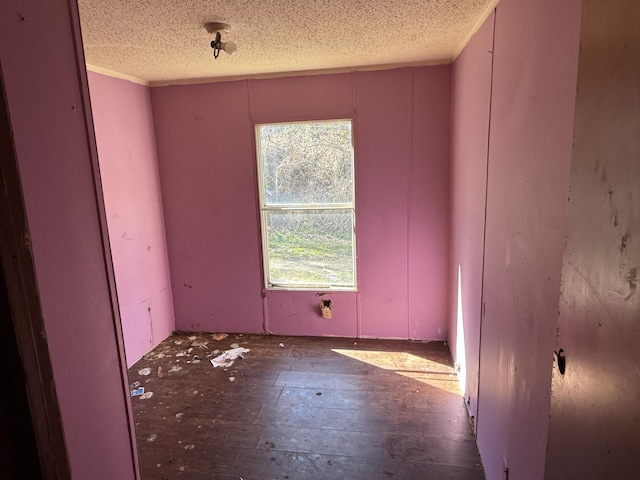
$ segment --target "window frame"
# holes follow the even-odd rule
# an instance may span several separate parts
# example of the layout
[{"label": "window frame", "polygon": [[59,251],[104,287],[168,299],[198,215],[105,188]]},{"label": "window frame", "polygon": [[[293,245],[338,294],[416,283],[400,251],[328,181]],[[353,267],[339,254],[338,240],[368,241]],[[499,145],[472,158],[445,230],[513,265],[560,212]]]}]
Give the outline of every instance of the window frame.
[{"label": "window frame", "polygon": [[[275,122],[263,122],[254,124],[255,149],[255,155],[257,166],[257,182],[259,202],[261,249],[264,286],[265,290],[304,291],[315,291],[326,292],[339,291],[358,292],[356,236],[356,204],[355,159],[354,118],[333,118],[327,119]],[[351,171],[352,197],[351,203],[341,203],[331,204],[319,203],[265,205],[265,189],[263,183],[263,168],[260,127],[275,125],[296,125],[314,123],[334,123],[336,122],[349,122],[351,126],[351,157],[352,167]],[[275,284],[270,282],[269,275],[269,258],[267,217],[267,212],[272,211],[282,212],[294,210],[301,211],[316,210],[337,210],[350,211],[352,219],[352,251],[353,285],[304,284]]]}]

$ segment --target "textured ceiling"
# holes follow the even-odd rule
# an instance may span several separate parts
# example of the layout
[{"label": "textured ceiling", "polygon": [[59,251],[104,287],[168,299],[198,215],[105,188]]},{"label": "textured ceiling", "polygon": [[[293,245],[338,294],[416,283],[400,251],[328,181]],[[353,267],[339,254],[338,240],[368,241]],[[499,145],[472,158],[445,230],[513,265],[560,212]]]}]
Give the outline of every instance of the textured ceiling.
[{"label": "textured ceiling", "polygon": [[[87,64],[90,69],[108,71],[154,84],[187,83],[214,79],[279,75],[327,70],[334,71],[445,63],[453,60],[498,0],[205,0],[79,0],[83,40]],[[221,52],[218,59],[214,59],[210,45],[213,36],[202,27],[209,21],[221,21],[231,24],[231,31],[223,36],[222,41],[236,41],[239,50],[233,57]]]}]

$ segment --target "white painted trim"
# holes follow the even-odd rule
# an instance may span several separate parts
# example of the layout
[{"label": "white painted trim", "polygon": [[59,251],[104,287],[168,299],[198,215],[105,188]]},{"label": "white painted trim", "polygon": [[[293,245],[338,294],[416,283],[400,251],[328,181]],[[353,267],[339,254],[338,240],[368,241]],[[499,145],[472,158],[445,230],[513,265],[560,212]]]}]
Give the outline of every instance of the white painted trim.
[{"label": "white painted trim", "polygon": [[148,81],[124,74],[93,65],[86,63],[86,69],[93,72],[120,79],[125,80],[141,85],[148,87],[149,83]]}]

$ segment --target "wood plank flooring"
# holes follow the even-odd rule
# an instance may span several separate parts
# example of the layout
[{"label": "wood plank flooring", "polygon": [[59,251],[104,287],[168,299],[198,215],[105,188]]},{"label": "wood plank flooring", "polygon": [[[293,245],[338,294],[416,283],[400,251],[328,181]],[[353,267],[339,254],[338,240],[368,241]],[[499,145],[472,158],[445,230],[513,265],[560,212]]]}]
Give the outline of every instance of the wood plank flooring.
[{"label": "wood plank flooring", "polygon": [[[302,480],[336,479],[481,480],[485,478],[464,404],[459,392],[448,349],[443,343],[333,338],[232,335],[217,342],[211,334],[176,333],[172,335],[128,370],[132,388],[143,386],[147,395],[132,397],[143,480],[185,479]],[[209,360],[235,344],[251,350],[227,368],[214,368]]]}]

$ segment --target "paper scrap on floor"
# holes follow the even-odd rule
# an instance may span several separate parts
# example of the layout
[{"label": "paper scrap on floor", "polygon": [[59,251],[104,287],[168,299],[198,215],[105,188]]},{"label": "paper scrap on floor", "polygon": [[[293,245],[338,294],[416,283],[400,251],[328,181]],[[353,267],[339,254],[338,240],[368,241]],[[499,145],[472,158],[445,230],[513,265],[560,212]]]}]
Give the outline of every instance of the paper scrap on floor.
[{"label": "paper scrap on floor", "polygon": [[244,358],[244,354],[250,352],[250,349],[240,347],[227,350],[218,356],[210,360],[214,367],[228,367],[232,365],[234,361],[238,358]]},{"label": "paper scrap on floor", "polygon": [[131,397],[140,396],[144,394],[145,392],[144,387],[140,387],[136,389],[131,391],[130,393]]}]

